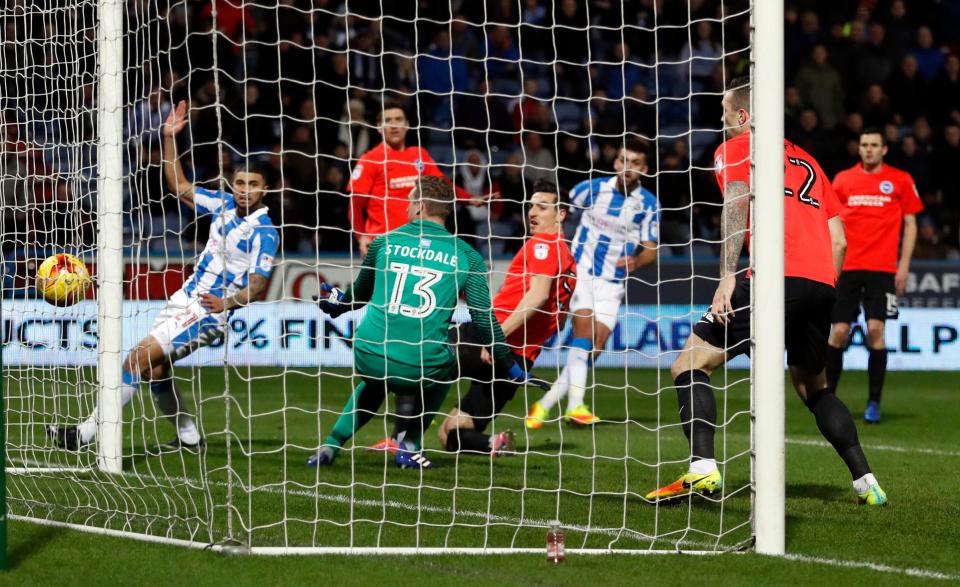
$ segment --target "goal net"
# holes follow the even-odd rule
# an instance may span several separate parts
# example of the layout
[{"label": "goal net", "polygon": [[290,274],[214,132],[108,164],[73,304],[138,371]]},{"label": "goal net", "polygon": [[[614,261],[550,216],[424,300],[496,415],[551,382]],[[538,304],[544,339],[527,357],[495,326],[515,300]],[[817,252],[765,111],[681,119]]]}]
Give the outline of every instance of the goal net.
[{"label": "goal net", "polygon": [[[710,302],[716,284],[722,200],[713,175],[713,152],[723,139],[720,101],[728,80],[751,72],[751,6],[747,0],[708,0],[690,3],[535,1],[425,3],[226,0],[19,0],[0,7],[2,106],[3,388],[9,513],[16,518],[194,546],[235,545],[262,553],[325,552],[542,552],[546,530],[555,519],[565,529],[567,548],[589,551],[728,551],[750,546],[756,533],[752,366],[743,356],[712,376],[717,403],[716,456],[725,484],[713,497],[690,495],[668,506],[644,497],[686,471],[691,450],[680,423],[670,366]],[[512,258],[530,235],[525,207],[537,179],[553,180],[565,193],[581,182],[614,176],[615,159],[628,140],[641,139],[649,150],[641,184],[656,202],[648,239],[654,242],[654,262],[623,277],[623,301],[602,354],[590,363],[585,401],[601,421],[590,428],[568,425],[562,400],[539,429],[527,429],[524,418],[543,392],[535,386],[522,387],[485,432],[515,432],[516,450],[497,457],[446,451],[435,430],[468,393],[470,381],[455,382],[423,440],[423,454],[436,466],[426,470],[399,469],[392,454],[367,448],[392,433],[398,404],[392,393],[329,467],[305,466],[330,435],[360,377],[352,353],[363,310],[331,319],[313,301],[322,281],[347,289],[362,263],[351,180],[363,176],[361,157],[381,142],[379,118],[385,103],[402,105],[410,122],[404,146],[421,146],[462,195],[451,228],[484,257],[491,292],[497,294]],[[261,300],[218,318],[220,334],[174,364],[172,381],[182,397],[178,412],[191,415],[205,446],[166,450],[178,429],[145,380],[124,407],[120,366],[194,272],[208,271],[201,253],[212,235],[222,237],[218,252],[232,255],[221,217],[239,170],[260,172],[269,187],[264,201],[281,240]],[[34,273],[44,257],[65,251],[83,258],[98,282],[86,301],[55,308],[36,296]],[[549,384],[561,377],[573,340],[570,321],[548,341],[531,371]],[[179,200],[164,166],[177,160],[184,180],[208,191],[212,215]],[[70,451],[46,429],[90,426],[96,435]],[[169,150],[162,124],[182,100],[187,123]],[[571,240],[589,203],[574,204],[564,229]],[[453,320],[470,320],[462,300]]]}]

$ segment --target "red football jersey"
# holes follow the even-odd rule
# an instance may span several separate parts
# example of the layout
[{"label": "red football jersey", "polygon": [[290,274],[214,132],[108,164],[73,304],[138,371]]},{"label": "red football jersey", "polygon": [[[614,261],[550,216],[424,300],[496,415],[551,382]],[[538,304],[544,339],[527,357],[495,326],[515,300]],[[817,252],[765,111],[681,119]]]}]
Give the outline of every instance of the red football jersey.
[{"label": "red football jersey", "polygon": [[420,174],[445,177],[425,148],[411,146],[399,151],[392,149],[383,142],[362,155],[354,167],[347,189],[352,198],[352,225],[355,233],[377,236],[408,223],[407,213],[408,197]]},{"label": "red football jersey", "polygon": [[[840,213],[841,207],[836,195],[825,175],[816,160],[802,149],[785,140],[784,145],[785,186],[784,219],[784,258],[785,276],[804,278],[834,286],[836,279],[828,220]],[[722,192],[727,183],[740,180],[752,186],[750,174],[750,133],[744,133],[722,143],[715,152],[715,173]]]},{"label": "red football jersey", "polygon": [[862,162],[853,167],[838,173],[833,182],[833,186],[842,205],[841,214],[844,221],[848,246],[843,270],[865,270],[895,273],[897,268],[898,250],[903,216],[919,213],[923,208],[913,179],[907,172],[883,164],[878,172],[868,173],[863,169]]},{"label": "red football jersey", "polygon": [[541,352],[543,343],[554,334],[565,319],[565,313],[576,284],[576,264],[567,244],[559,233],[533,234],[513,259],[507,271],[505,281],[493,301],[493,307],[498,321],[502,324],[516,308],[529,289],[531,277],[535,275],[545,275],[554,278],[547,301],[520,327],[507,337],[508,344],[533,362]]}]

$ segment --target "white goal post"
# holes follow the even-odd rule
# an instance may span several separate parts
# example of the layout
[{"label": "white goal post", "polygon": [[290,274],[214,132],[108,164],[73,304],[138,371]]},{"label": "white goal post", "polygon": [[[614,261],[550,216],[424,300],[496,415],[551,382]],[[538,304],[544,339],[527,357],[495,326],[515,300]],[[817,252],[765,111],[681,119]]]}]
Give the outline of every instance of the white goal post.
[{"label": "white goal post", "polygon": [[[543,1],[543,14],[516,0],[506,16],[458,0],[405,13],[384,2],[351,12],[351,3],[314,1],[22,0],[0,10],[7,45],[0,57],[0,80],[8,91],[2,123],[9,141],[0,161],[4,261],[2,319],[6,479],[9,518],[234,554],[477,554],[542,553],[545,530],[559,520],[571,554],[785,553],[785,423],[783,304],[783,6],[779,1],[711,0],[712,14],[652,9],[629,22],[584,1],[568,16],[559,1]],[[591,364],[588,397],[602,423],[588,430],[565,425],[557,412],[541,431],[524,430],[524,417],[542,391],[523,387],[486,433],[514,430],[519,454],[495,459],[448,453],[434,431],[470,387],[455,383],[422,448],[438,467],[418,473],[396,469],[392,457],[364,449],[392,431],[396,405],[391,395],[329,468],[309,469],[303,464],[328,438],[360,376],[352,361],[352,345],[361,314],[327,319],[311,299],[320,280],[347,286],[362,262],[347,215],[353,205],[346,183],[359,175],[359,157],[379,142],[376,110],[396,98],[411,112],[407,145],[422,144],[450,180],[477,197],[493,193],[492,203],[457,213],[489,267],[494,296],[514,252],[529,234],[523,207],[536,177],[550,178],[566,193],[581,178],[611,177],[614,155],[632,137],[649,144],[650,171],[641,181],[666,215],[676,217],[682,239],[656,244],[657,264],[625,279],[625,296],[607,350]],[[188,104],[188,125],[175,141],[188,179],[212,190],[232,190],[233,172],[253,166],[269,178],[269,215],[281,235],[266,298],[222,319],[223,335],[176,364],[173,379],[206,442],[205,450],[166,452],[160,444],[175,433],[146,385],[124,406],[122,362],[199,260],[209,225],[172,196],[162,166],[175,155],[162,144],[160,124],[181,99]],[[695,257],[718,246],[720,237],[695,224],[695,208],[706,218],[721,207],[708,158],[724,135],[717,122],[723,88],[693,69],[712,62],[717,78],[731,79],[730,64],[746,55],[752,90],[752,355],[716,372],[717,456],[725,486],[715,497],[690,496],[671,508],[643,497],[687,467],[689,452],[678,418],[670,364],[704,309],[703,290],[716,284],[716,263]],[[95,268],[96,296],[65,309],[45,304],[31,288],[36,261],[55,252],[72,252]],[[552,384],[562,373],[573,336],[568,323],[547,345],[532,371]],[[95,440],[76,451],[60,450],[45,428],[81,424],[92,413],[98,425]],[[568,61],[561,42],[584,37],[582,62]],[[651,60],[629,55],[632,40],[651,45]],[[746,47],[726,35],[749,21]],[[650,115],[649,135],[630,117]],[[568,241],[583,211],[574,205]],[[436,66],[449,80],[424,79]],[[668,201],[672,188],[688,195]],[[700,40],[714,53],[698,54]],[[469,316],[461,303],[455,321]]]}]

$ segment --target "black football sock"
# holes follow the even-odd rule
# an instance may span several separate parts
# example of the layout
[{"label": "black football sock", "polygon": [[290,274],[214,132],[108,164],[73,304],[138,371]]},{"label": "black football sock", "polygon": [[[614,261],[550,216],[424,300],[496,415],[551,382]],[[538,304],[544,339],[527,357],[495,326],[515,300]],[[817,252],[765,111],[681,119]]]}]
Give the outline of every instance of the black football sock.
[{"label": "black football sock", "polygon": [[678,394],[678,402],[680,410],[680,417],[684,433],[692,445],[692,456],[693,460],[702,459],[714,459],[714,440],[716,416],[716,402],[713,390],[709,384],[710,378],[705,372],[698,370],[691,370],[679,374],[674,381]]},{"label": "black football sock", "polygon": [[831,444],[847,466],[853,479],[857,479],[871,472],[865,456],[860,445],[856,428],[852,416],[843,402],[831,391],[824,389],[811,394],[806,401],[806,405],[815,417],[818,428],[825,439]]},{"label": "black football sock", "polygon": [[826,354],[826,374],[828,389],[834,392],[836,392],[841,374],[843,370],[843,365],[844,349],[835,347],[828,344]]},{"label": "black football sock", "polygon": [[869,400],[880,403],[887,365],[888,352],[886,348],[881,349],[868,349],[869,354],[868,363]]},{"label": "black football sock", "polygon": [[397,439],[412,436],[419,439],[423,432],[420,430],[422,410],[419,394],[399,393],[395,395],[395,406],[396,410],[394,430],[392,438]]},{"label": "black football sock", "polygon": [[475,452],[486,454],[490,452],[490,436],[472,429],[460,429],[458,428],[450,432],[447,439],[446,447],[447,451],[452,452],[464,451]]}]

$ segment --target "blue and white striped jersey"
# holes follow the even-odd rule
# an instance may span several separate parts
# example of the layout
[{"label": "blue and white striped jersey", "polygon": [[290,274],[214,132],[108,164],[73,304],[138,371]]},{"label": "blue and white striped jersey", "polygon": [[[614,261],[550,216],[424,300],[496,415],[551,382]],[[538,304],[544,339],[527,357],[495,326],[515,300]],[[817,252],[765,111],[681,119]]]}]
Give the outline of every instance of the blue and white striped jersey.
[{"label": "blue and white striped jersey", "polygon": [[244,217],[237,216],[235,202],[233,194],[195,188],[194,193],[195,208],[198,215],[217,214],[211,225],[209,237],[192,274],[182,289],[189,297],[195,297],[202,293],[210,293],[219,297],[228,297],[248,285],[249,275],[254,272],[268,278],[272,271],[279,242],[279,235],[268,214],[267,208],[263,207]]},{"label": "blue and white striped jersey", "polygon": [[657,199],[651,192],[639,186],[627,195],[617,190],[617,177],[603,177],[583,181],[576,185],[570,193],[570,198],[573,205],[584,209],[572,246],[573,252],[579,271],[585,271],[590,275],[613,281],[620,281],[626,277],[625,268],[616,266],[621,257],[633,255],[638,245],[645,241],[658,242],[659,234],[660,211]]}]

